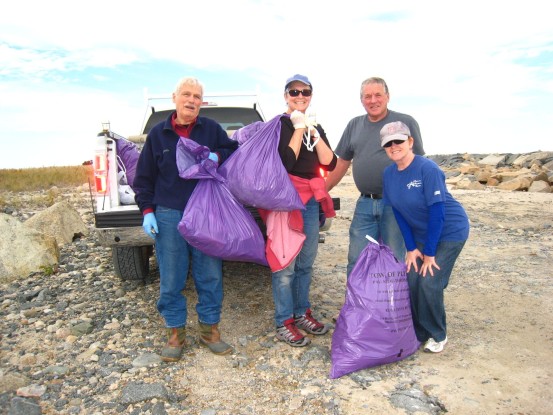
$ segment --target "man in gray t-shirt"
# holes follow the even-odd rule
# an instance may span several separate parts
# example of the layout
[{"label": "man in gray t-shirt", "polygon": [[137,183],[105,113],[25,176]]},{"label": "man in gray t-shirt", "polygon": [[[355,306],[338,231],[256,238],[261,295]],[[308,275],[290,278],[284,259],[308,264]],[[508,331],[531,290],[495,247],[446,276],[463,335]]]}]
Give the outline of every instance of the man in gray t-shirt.
[{"label": "man in gray t-shirt", "polygon": [[381,78],[371,77],[361,83],[361,102],[367,114],[350,119],[334,152],[339,156],[336,167],[327,177],[327,189],[329,190],[339,183],[351,165],[353,178],[360,193],[356,206],[349,233],[350,237],[348,256],[347,276],[349,276],[359,255],[368,243],[366,235],[382,241],[392,249],[397,259],[403,261],[406,253],[404,242],[391,208],[382,204],[382,171],[392,162],[380,144],[380,130],[386,123],[400,120],[408,126],[414,141],[414,154],[425,155],[419,126],[415,119],[409,115],[396,112],[388,109],[389,91],[386,82]]}]

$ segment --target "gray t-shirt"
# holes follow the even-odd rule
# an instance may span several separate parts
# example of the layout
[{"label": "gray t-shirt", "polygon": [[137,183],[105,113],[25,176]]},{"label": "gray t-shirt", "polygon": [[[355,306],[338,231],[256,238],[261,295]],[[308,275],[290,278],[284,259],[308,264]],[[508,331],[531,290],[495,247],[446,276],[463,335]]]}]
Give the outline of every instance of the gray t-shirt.
[{"label": "gray t-shirt", "polygon": [[385,168],[393,162],[389,158],[380,144],[380,130],[388,122],[401,121],[408,126],[414,141],[413,150],[415,154],[421,155],[425,154],[419,126],[416,120],[409,115],[389,110],[386,117],[378,122],[370,122],[367,114],[350,119],[335,150],[336,155],[346,161],[352,161],[352,174],[358,190],[363,194],[382,194],[383,188],[382,174]]}]

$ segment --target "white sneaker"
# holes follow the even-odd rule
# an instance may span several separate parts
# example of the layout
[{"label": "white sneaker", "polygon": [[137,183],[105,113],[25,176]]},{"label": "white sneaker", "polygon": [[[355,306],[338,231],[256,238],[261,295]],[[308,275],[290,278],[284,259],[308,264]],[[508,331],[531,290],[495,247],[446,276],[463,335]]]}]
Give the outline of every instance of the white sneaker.
[{"label": "white sneaker", "polygon": [[437,342],[432,338],[431,338],[426,342],[424,346],[424,350],[425,352],[438,353],[442,352],[448,340],[447,337],[442,341],[441,342]]}]

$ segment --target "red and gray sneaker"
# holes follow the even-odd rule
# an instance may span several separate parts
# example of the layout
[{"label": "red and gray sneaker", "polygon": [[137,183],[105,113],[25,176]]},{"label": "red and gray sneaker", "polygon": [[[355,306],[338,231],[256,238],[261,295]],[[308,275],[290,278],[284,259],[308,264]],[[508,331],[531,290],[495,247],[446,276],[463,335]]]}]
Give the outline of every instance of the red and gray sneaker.
[{"label": "red and gray sneaker", "polygon": [[310,343],[310,339],[306,337],[300,332],[296,326],[293,318],[284,321],[284,326],[277,327],[276,332],[276,336],[278,340],[283,341],[290,345],[294,347],[301,347],[306,346]]},{"label": "red and gray sneaker", "polygon": [[329,331],[329,327],[321,323],[314,318],[311,313],[311,309],[307,309],[305,314],[299,317],[295,317],[295,323],[296,327],[308,333],[316,335],[324,335]]}]

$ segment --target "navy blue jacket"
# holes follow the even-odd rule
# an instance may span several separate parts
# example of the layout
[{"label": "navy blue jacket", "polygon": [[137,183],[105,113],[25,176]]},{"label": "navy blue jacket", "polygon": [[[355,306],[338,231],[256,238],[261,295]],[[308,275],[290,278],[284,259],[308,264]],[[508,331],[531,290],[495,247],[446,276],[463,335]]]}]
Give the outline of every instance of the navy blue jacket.
[{"label": "navy blue jacket", "polygon": [[[174,111],[166,120],[154,126],[148,135],[137,164],[136,174],[133,185],[136,195],[135,199],[141,212],[155,210],[158,205],[178,210],[183,211],[198,181],[197,179],[187,180],[180,178],[176,162],[176,154],[177,144],[180,138],[178,134],[173,130],[171,122]],[[204,117],[198,117],[189,138],[213,151],[219,155],[219,164],[225,161],[238,147],[238,142],[228,138],[227,134],[217,122]]]}]

